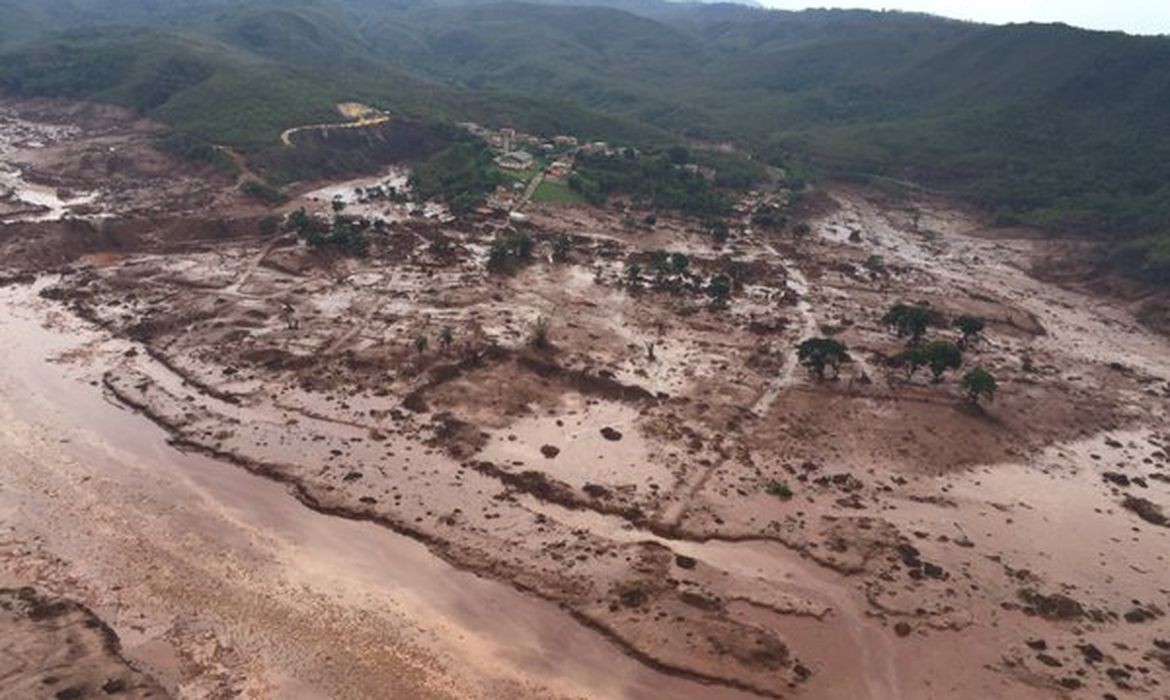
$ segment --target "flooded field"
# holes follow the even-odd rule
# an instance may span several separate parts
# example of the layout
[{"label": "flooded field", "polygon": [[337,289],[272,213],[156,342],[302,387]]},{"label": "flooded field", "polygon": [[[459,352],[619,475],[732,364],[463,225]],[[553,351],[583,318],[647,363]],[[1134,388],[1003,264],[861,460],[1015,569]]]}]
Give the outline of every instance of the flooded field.
[{"label": "flooded field", "polygon": [[[392,216],[361,259],[320,255],[286,232],[259,235],[245,203],[227,223],[184,216],[141,224],[110,244],[34,221],[0,228],[0,330],[8,341],[0,373],[0,588],[28,587],[83,604],[121,639],[114,662],[144,674],[176,697],[860,698],[1161,696],[1170,677],[1168,546],[1170,542],[1170,345],[1117,302],[1040,281],[1032,267],[1052,253],[1043,241],[987,229],[979,216],[937,200],[895,200],[861,189],[837,188],[807,220],[809,235],[749,228],[718,247],[696,222],[661,215],[653,228],[630,229],[616,210],[541,204],[528,210],[536,255],[502,275],[484,264],[501,220]],[[955,377],[908,376],[898,360],[904,344],[880,319],[894,303],[926,303],[941,319],[976,313],[987,321],[963,361],[992,371],[1001,385],[993,403],[971,404]],[[823,332],[848,344],[852,358],[837,378],[818,382],[797,362],[796,345]],[[285,207],[371,206],[357,192],[393,181],[393,174],[312,188]],[[726,305],[714,304],[702,282],[729,269],[737,276]],[[652,272],[649,260],[661,249],[687,255],[688,272]],[[569,235],[571,252],[554,263],[550,240]],[[929,338],[957,338],[949,323],[932,323]],[[206,196],[234,202],[224,184]]]}]

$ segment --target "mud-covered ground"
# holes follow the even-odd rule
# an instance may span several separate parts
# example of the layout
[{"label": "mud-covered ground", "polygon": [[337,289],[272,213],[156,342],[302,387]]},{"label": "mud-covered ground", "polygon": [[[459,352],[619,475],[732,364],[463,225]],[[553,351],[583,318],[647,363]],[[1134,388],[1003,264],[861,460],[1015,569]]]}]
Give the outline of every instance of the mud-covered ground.
[{"label": "mud-covered ground", "polygon": [[[1040,281],[1030,271],[1056,252],[1048,241],[985,228],[978,215],[934,200],[895,200],[862,190],[836,189],[807,214],[810,234],[747,229],[720,247],[695,223],[660,216],[654,228],[626,228],[622,211],[559,206],[530,209],[536,256],[501,273],[486,269],[487,248],[504,221],[485,219],[459,225],[407,218],[374,235],[366,258],[339,258],[310,251],[289,234],[260,235],[249,217],[123,222],[107,248],[58,222],[0,229],[7,333],[37,337],[9,363],[22,368],[47,344],[59,365],[93,384],[64,384],[29,421],[48,429],[75,422],[110,440],[107,418],[52,407],[105,397],[154,421],[184,455],[154,448],[102,482],[109,489],[157,461],[180,461],[186,474],[229,468],[282,483],[313,519],[371,521],[362,527],[420,543],[442,560],[387,591],[355,574],[367,555],[374,570],[394,566],[361,551],[331,565],[328,545],[299,547],[288,518],[260,517],[248,540],[235,529],[282,499],[263,494],[234,496],[227,562],[205,556],[216,528],[174,545],[139,536],[201,574],[162,587],[135,582],[129,606],[151,620],[129,644],[188,660],[214,648],[215,663],[153,663],[172,691],[228,687],[261,696],[290,692],[370,696],[379,648],[412,671],[397,675],[458,698],[520,693],[593,697],[910,697],[1165,696],[1170,670],[1168,575],[1170,344],[1138,323],[1126,305]],[[13,553],[5,564],[53,584],[99,610],[118,601],[108,572],[84,571],[105,535],[65,537],[40,514],[43,507],[79,512],[95,487],[78,475],[67,498],[14,466],[0,492],[10,518],[9,539],[55,564],[42,570]],[[926,303],[942,318],[974,313],[987,319],[986,333],[967,350],[964,370],[982,365],[1000,380],[995,402],[978,408],[964,399],[954,373],[933,384],[924,371],[910,380],[894,360],[904,345],[879,320],[895,302]],[[327,642],[336,632],[331,616],[369,620],[355,649],[274,642],[275,623],[247,622],[249,606],[200,599],[198,591],[224,580],[233,596],[263,598],[268,576],[292,592],[290,617]],[[849,345],[853,359],[835,380],[815,382],[794,358],[799,340],[829,332]],[[153,526],[163,530],[210,517],[193,504],[168,515],[165,473],[157,487],[140,485]],[[539,633],[479,622],[466,635],[468,604],[539,622]],[[402,604],[400,599],[454,596],[437,582],[469,574],[488,589],[460,585],[459,604]],[[4,406],[21,417],[26,370],[9,370]],[[726,271],[736,279],[725,309],[713,302],[704,285]],[[686,272],[654,272],[652,250],[686,253]],[[573,239],[567,260],[552,261],[550,241],[561,232]],[[346,591],[322,589],[321,569],[333,565]],[[117,538],[145,529],[122,494],[129,523]],[[958,337],[946,324],[928,330],[929,339]],[[208,620],[191,629],[190,614],[202,604]],[[29,274],[53,259],[53,276]]]}]

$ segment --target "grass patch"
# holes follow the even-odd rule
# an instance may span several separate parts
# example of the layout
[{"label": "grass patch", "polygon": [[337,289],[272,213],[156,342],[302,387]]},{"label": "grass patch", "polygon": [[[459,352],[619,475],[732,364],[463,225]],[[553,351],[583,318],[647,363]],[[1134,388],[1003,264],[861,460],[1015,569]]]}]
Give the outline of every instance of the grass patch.
[{"label": "grass patch", "polygon": [[532,200],[537,203],[585,203],[584,197],[570,188],[566,182],[546,179],[538,186],[533,195]]}]

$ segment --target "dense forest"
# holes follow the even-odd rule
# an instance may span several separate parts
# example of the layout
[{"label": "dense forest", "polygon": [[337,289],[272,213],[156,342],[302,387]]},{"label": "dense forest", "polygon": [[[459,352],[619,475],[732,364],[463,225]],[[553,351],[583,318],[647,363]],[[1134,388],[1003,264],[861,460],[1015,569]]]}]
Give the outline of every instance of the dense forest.
[{"label": "dense forest", "polygon": [[663,147],[685,139],[732,142],[764,163],[793,164],[820,177],[887,178],[963,197],[996,213],[1000,220],[1121,237],[1115,258],[1138,274],[1170,280],[1170,169],[1170,39],[1079,30],[1059,25],[986,26],[909,13],[846,11],[781,12],[739,5],[627,0],[534,3],[434,0],[192,0],[0,0],[0,89],[19,94],[83,97],[130,105],[183,131],[257,153],[273,147],[281,128],[334,118],[333,104],[354,99],[403,114],[442,120],[471,119],[549,134],[563,132],[630,145]]}]

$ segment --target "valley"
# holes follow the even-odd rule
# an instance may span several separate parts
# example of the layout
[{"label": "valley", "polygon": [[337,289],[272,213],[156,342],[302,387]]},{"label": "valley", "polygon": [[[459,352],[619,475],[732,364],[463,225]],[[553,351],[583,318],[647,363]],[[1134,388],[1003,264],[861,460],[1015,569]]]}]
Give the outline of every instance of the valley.
[{"label": "valley", "polygon": [[[241,194],[233,175],[155,149],[158,126],[122,109],[44,99],[0,102],[0,168],[20,175],[0,227],[0,320],[7,358],[0,371],[0,589],[72,601],[116,636],[102,660],[139,683],[138,696],[217,697],[816,698],[1161,697],[1170,678],[1166,545],[1170,535],[1170,340],[1138,319],[1139,306],[1052,278],[1080,248],[1030,229],[993,226],[988,215],[942,197],[836,183],[799,193],[761,189],[735,195],[726,241],[713,237],[709,222],[616,196],[600,204],[527,201],[521,217],[489,205],[454,218],[440,202],[407,204],[357,195],[357,187],[409,188],[406,162],[367,176],[294,183],[278,205]],[[18,613],[5,627],[2,698],[54,676],[60,658],[15,650],[53,647],[54,623]],[[907,345],[885,318],[897,303],[930,311],[923,342],[964,343],[961,369],[907,371]],[[300,213],[359,229],[362,253],[314,243],[296,229]],[[822,336],[848,346],[848,360],[822,378],[802,364],[801,342]],[[960,378],[977,367],[995,376],[994,400],[967,396]],[[969,316],[985,322],[977,337],[962,338],[951,321]],[[772,201],[786,201],[787,225],[756,216]],[[60,202],[26,211],[24,190],[47,192]],[[113,671],[68,681],[95,690]]]}]

